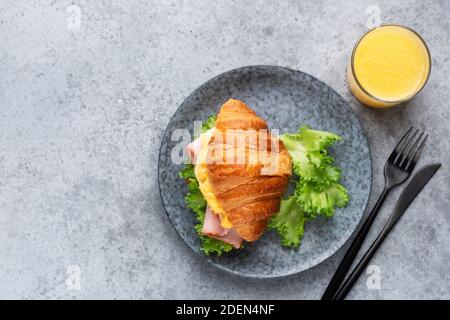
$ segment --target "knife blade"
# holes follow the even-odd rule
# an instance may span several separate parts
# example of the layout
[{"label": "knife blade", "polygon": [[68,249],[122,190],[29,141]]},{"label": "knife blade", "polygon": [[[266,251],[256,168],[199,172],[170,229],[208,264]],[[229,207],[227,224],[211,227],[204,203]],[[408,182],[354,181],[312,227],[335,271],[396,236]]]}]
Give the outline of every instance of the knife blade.
[{"label": "knife blade", "polygon": [[419,170],[410,181],[401,193],[399,198],[389,219],[387,224],[392,224],[391,228],[393,227],[416,197],[420,192],[423,188],[434,175],[440,167],[442,165],[439,163],[428,165]]},{"label": "knife blade", "polygon": [[386,224],[376,239],[348,277],[341,286],[334,296],[333,300],[343,300],[355,283],[387,235],[392,229],[416,197],[441,166],[441,164],[439,163],[428,165],[419,170],[409,182],[402,192],[393,210],[393,211]]}]

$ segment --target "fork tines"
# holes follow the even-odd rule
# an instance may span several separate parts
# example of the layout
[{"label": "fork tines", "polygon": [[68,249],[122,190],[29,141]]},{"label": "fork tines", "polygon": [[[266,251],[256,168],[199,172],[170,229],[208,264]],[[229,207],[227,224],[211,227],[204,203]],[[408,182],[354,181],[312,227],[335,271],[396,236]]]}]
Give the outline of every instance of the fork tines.
[{"label": "fork tines", "polygon": [[393,164],[402,169],[407,170],[414,167],[417,161],[421,151],[428,136],[422,131],[413,127],[411,127],[400,140],[397,145],[394,149],[389,158],[389,159]]}]

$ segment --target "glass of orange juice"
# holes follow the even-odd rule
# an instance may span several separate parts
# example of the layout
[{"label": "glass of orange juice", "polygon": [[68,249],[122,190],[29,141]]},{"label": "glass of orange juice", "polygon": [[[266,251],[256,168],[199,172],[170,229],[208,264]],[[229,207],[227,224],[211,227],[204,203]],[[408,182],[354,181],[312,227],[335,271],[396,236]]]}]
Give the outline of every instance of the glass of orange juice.
[{"label": "glass of orange juice", "polygon": [[370,107],[383,108],[394,106],[407,101],[415,96],[425,85],[429,77],[431,69],[431,59],[429,50],[423,38],[415,31],[407,27],[391,24],[386,24],[372,29],[365,33],[358,41],[353,50],[347,73],[348,84],[352,92],[360,102]]}]

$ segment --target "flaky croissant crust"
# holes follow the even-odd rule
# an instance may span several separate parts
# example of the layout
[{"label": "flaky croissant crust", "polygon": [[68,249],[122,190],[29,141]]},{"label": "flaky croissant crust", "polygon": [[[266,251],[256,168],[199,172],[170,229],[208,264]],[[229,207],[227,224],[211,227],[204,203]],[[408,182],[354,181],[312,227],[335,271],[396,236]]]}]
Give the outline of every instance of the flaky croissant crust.
[{"label": "flaky croissant crust", "polygon": [[[247,241],[255,241],[265,232],[269,218],[279,211],[281,198],[286,189],[291,171],[291,157],[281,141],[268,132],[267,123],[243,102],[239,100],[229,99],[221,108],[216,120],[214,132],[208,146],[207,162],[208,176],[213,191],[217,199],[237,233]],[[258,135],[256,141],[254,137],[255,131]]]}]

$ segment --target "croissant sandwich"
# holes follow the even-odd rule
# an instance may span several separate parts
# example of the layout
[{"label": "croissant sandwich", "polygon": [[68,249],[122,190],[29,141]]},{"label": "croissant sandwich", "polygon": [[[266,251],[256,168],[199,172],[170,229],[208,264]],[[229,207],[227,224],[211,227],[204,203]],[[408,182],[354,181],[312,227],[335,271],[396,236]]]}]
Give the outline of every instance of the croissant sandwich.
[{"label": "croissant sandwich", "polygon": [[[188,182],[188,190],[185,199],[187,206],[196,213],[197,224],[195,228],[200,237],[202,250],[205,254],[214,253],[219,255],[235,248],[242,248],[243,241],[254,242],[268,229],[276,231],[280,237],[282,246],[299,247],[304,234],[306,221],[311,221],[320,215],[330,218],[334,213],[336,208],[342,208],[350,201],[346,189],[340,182],[341,170],[333,164],[333,159],[328,152],[328,147],[341,139],[338,135],[325,131],[314,130],[304,126],[294,133],[287,133],[277,136],[268,130],[267,123],[242,101],[231,99],[222,105],[217,116],[211,116],[202,126],[202,134],[185,148],[190,163],[185,165],[179,175]],[[290,196],[283,195],[287,188],[288,180],[292,182],[294,191]]]},{"label": "croissant sandwich", "polygon": [[194,169],[195,176],[198,181],[199,187],[207,203],[204,220],[201,233],[206,236],[223,241],[239,248],[244,240],[251,242],[259,239],[266,229],[269,219],[279,211],[281,198],[286,190],[292,169],[291,157],[280,139],[270,134],[267,123],[242,101],[231,99],[222,105],[215,121],[215,125],[187,146],[186,150]]}]

